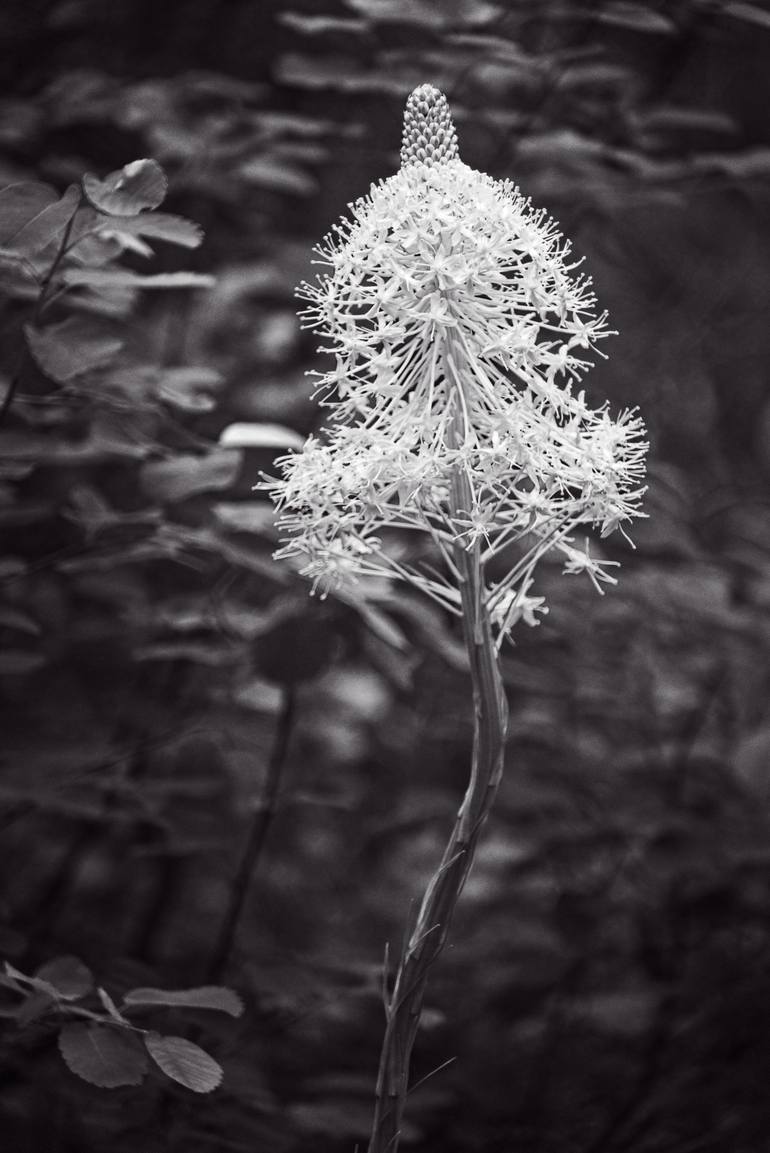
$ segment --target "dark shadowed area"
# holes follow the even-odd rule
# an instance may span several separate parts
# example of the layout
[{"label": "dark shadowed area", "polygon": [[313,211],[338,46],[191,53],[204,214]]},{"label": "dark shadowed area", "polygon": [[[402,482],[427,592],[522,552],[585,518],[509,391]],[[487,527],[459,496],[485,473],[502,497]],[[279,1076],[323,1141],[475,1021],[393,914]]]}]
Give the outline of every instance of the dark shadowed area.
[{"label": "dark shadowed area", "polygon": [[465,162],[515,184],[561,222],[617,331],[584,384],[591,403],[640,408],[650,431],[649,495],[631,547],[615,535],[595,549],[623,566],[605,596],[555,561],[541,565],[535,590],[551,607],[537,629],[520,623],[502,664],[512,714],[505,780],[426,1001],[401,1147],[411,1153],[764,1153],[770,1138],[770,14],[761,0],[165,0],[9,0],[0,14],[0,963],[0,1141],[4,1153],[350,1153],[366,1148],[383,1023],[382,994],[412,906],[441,854],[467,779],[472,733],[468,672],[457,624],[403,585],[365,612],[338,598],[310,598],[308,584],[274,553],[272,508],[254,484],[321,422],[306,370],[321,367],[314,334],[299,330],[294,287],[313,273],[311,250],[349,203],[397,168],[403,102],[425,81],[447,93]]}]

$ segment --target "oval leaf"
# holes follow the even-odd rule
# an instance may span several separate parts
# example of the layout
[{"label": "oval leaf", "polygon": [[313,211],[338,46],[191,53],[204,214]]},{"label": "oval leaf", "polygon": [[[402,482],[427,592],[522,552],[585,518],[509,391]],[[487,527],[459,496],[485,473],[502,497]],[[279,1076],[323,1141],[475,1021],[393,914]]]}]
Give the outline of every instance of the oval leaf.
[{"label": "oval leaf", "polygon": [[167,1076],[197,1093],[207,1093],[216,1089],[221,1082],[223,1074],[221,1067],[206,1051],[184,1038],[162,1036],[156,1033],[147,1033],[144,1038],[147,1049],[154,1061]]},{"label": "oval leaf", "polygon": [[222,446],[250,448],[280,448],[284,447],[302,449],[306,439],[293,430],[277,424],[240,422],[227,426],[220,435],[219,442]]},{"label": "oval leaf", "polygon": [[230,989],[218,986],[205,986],[186,990],[166,990],[150,987],[133,989],[124,996],[124,1006],[133,1005],[202,1008],[222,1011],[238,1018],[243,1012],[243,1004],[240,997]]},{"label": "oval leaf", "polygon": [[77,958],[73,956],[63,956],[47,962],[34,974],[37,978],[48,982],[63,1000],[75,1000],[86,995],[93,987],[93,976],[89,969]]},{"label": "oval leaf", "polygon": [[83,187],[85,195],[94,208],[108,215],[134,217],[144,210],[157,208],[162,202],[167,192],[167,180],[161,167],[155,160],[143,159],[133,162],[110,174],[102,181],[87,173],[83,178]]},{"label": "oval leaf", "polygon": [[14,1014],[16,1022],[20,1028],[24,1028],[43,1017],[50,1010],[56,1007],[57,1003],[55,998],[43,991],[36,991],[27,996]]},{"label": "oval leaf", "polygon": [[98,324],[85,318],[72,317],[62,322],[40,330],[28,324],[23,327],[29,349],[38,365],[51,379],[60,383],[66,383],[85,372],[109,362],[122,349],[122,341],[103,332]]},{"label": "oval leaf", "polygon": [[63,1058],[72,1072],[92,1084],[105,1088],[140,1084],[148,1067],[147,1056],[136,1039],[124,1030],[107,1026],[74,1023],[63,1026],[58,1039],[58,1046]]},{"label": "oval leaf", "polygon": [[0,246],[7,247],[25,226],[46,209],[57,202],[59,198],[55,189],[48,185],[34,182],[19,182],[7,186],[0,190]]},{"label": "oval leaf", "polygon": [[77,209],[80,202],[80,193],[77,185],[71,185],[61,198],[52,204],[48,204],[23,224],[15,233],[6,239],[3,246],[6,250],[24,257],[30,257],[40,252],[53,241],[62,236],[67,225]]}]

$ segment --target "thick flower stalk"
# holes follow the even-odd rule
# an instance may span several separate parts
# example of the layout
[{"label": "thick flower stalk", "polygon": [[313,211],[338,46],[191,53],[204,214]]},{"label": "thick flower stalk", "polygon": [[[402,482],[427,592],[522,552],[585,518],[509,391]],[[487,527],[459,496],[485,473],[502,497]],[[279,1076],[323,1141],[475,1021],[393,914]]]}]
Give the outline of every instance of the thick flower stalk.
[{"label": "thick flower stalk", "polygon": [[[301,287],[304,324],[322,334],[335,367],[318,376],[317,393],[330,412],[329,426],[281,463],[282,477],[266,484],[276,503],[284,542],[277,555],[292,559],[320,591],[354,595],[362,576],[407,580],[462,620],[473,687],[475,727],[471,779],[441,864],[430,881],[398,965],[387,1016],[370,1153],[395,1153],[407,1090],[409,1063],[429,970],[442,948],[502,771],[508,712],[496,651],[519,619],[533,625],[546,606],[532,591],[537,563],[550,549],[561,552],[567,573],[586,572],[598,589],[614,577],[576,534],[585,525],[605,536],[640,514],[645,450],[643,423],[632,411],[612,419],[606,407],[590,409],[579,386],[592,350],[607,333],[606,318],[555,225],[512,186],[471,169],[459,159],[456,136],[444,95],[424,84],[407,101],[400,172],[370,190],[316,250],[325,274]],[[404,536],[419,529],[429,548],[410,552]],[[493,580],[486,575],[494,557],[502,559]]]}]

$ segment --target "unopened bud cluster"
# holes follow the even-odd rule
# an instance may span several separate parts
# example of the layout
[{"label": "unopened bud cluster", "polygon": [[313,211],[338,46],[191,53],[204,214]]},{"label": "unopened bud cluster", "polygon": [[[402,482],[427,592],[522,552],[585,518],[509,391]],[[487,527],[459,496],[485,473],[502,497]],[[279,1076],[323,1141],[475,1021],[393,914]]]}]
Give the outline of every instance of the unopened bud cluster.
[{"label": "unopened bud cluster", "polygon": [[456,134],[446,97],[438,89],[426,84],[415,89],[408,98],[405,109],[401,156],[401,167],[414,163],[433,164],[460,159]]}]

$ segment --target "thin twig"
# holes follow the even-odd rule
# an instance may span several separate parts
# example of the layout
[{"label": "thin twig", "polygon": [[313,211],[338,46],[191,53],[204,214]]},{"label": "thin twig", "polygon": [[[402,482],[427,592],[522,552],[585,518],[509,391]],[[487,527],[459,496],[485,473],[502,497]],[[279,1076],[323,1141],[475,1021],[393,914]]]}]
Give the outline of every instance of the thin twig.
[{"label": "thin twig", "polygon": [[229,899],[207,970],[207,980],[215,983],[221,980],[231,956],[249,888],[254,875],[271,825],[276,812],[282,770],[285,764],[295,712],[295,698],[293,689],[286,687],[283,691],[283,704],[278,719],[263,791],[259,804],[254,814],[244,847],[242,856],[231,887]]}]

